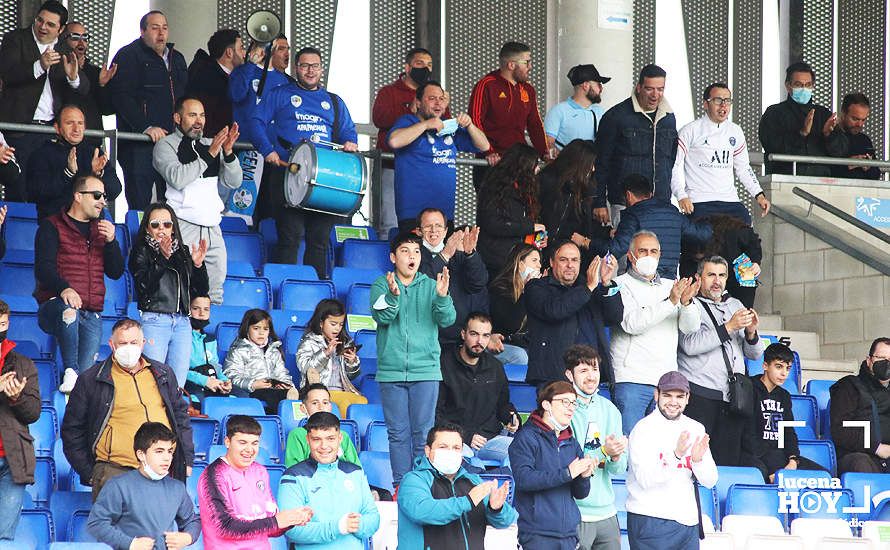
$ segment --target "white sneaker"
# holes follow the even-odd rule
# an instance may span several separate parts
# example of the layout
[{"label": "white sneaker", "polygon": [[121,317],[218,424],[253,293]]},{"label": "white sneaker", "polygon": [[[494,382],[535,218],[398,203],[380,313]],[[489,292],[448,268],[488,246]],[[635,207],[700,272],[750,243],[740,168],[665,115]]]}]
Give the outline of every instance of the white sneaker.
[{"label": "white sneaker", "polygon": [[63,377],[62,383],[59,387],[59,391],[64,394],[69,394],[73,389],[77,379],[78,375],[75,370],[70,368],[66,368]]}]

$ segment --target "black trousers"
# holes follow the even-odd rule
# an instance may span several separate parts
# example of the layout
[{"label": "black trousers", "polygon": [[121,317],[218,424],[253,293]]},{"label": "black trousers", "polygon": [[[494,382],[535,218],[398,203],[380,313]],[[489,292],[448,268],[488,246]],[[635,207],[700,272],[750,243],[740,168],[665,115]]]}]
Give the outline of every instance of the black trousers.
[{"label": "black trousers", "polygon": [[744,430],[747,419],[729,412],[727,403],[722,400],[710,399],[697,394],[691,393],[689,403],[685,410],[685,415],[703,424],[706,432],[710,437],[710,450],[717,466],[741,466],[741,444]]},{"label": "black trousers", "polygon": [[327,267],[327,257],[330,244],[330,234],[333,227],[336,223],[342,223],[343,217],[295,208],[284,207],[280,209],[276,217],[276,222],[278,241],[275,251],[275,262],[280,263],[293,264],[297,263],[300,244],[305,239],[306,248],[303,260],[304,264],[314,267],[320,279],[328,278]]},{"label": "black trousers", "polygon": [[27,189],[27,164],[31,154],[51,138],[52,134],[45,134],[18,132],[10,132],[4,135],[7,145],[15,149],[15,157],[20,169],[18,177],[6,182],[5,195],[5,201],[12,202],[34,202],[33,194]]},{"label": "black trousers", "polygon": [[124,188],[128,209],[144,211],[151,202],[153,189],[156,191],[157,202],[165,202],[166,183],[163,178],[154,168],[152,163],[153,143],[129,142],[121,139],[118,143],[118,159],[124,174]]}]

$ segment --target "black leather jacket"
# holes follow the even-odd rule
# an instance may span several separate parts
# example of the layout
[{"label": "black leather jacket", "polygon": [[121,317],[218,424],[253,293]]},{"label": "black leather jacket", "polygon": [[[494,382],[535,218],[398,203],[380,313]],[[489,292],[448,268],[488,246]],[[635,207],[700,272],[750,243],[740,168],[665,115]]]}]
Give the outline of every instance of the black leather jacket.
[{"label": "black leather jacket", "polygon": [[135,282],[135,293],[139,310],[144,312],[189,314],[191,297],[207,295],[209,286],[206,264],[195,269],[187,247],[183,245],[167,259],[161,253],[154,250],[144,241],[135,244],[130,254],[129,268]]}]

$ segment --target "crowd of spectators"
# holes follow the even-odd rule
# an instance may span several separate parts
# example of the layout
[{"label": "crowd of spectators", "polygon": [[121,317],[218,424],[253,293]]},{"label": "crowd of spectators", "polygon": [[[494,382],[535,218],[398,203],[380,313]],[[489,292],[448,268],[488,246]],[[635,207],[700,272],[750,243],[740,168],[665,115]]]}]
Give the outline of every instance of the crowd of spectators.
[{"label": "crowd of spectators", "polygon": [[[291,149],[304,142],[356,152],[358,135],[344,100],[323,86],[324,60],[319,49],[304,45],[293,57],[296,78],[287,75],[291,49],[285,37],[248,48],[237,30],[218,30],[189,65],[169,41],[165,14],[152,10],[140,20],[140,37],[117,52],[111,65],[99,67],[88,59],[89,32],[56,0],[42,4],[31,26],[5,34],[0,51],[0,121],[54,126],[55,136],[10,131],[0,142],[0,176],[7,200],[36,202],[38,220],[34,265],[39,327],[58,342],[62,368],[59,390],[68,395],[60,432],[64,455],[93,496],[88,531],[115,549],[184,548],[202,536],[207,548],[269,548],[268,538],[284,536],[298,548],[361,548],[382,523],[374,500],[397,499],[399,544],[405,548],[482,547],[486,526],[505,529],[516,522],[523,549],[620,548],[620,536],[611,477],[627,473],[627,530],[635,548],[697,547],[700,527],[691,485],[714,486],[719,466],[755,466],[769,482],[778,469],[816,469],[820,465],[798,454],[796,436],[777,447],[777,420],[794,420],[785,381],[794,355],[781,343],[764,348],[753,303],[763,252],[733,181],[736,175],[765,217],[771,206],[751,169],[742,129],[728,120],[733,100],[728,85],[716,81],[703,91],[703,117],[679,129],[665,94],[667,73],[655,64],[642,67],[631,96],[607,111],[599,106],[607,78],[589,63],[568,71],[574,94],[542,118],[530,78],[532,51],[520,42],[509,42],[499,50],[499,66],[475,84],[467,113],[452,114],[449,91],[432,79],[432,54],[420,47],[407,52],[399,79],[379,90],[373,109],[379,148],[396,154],[383,172],[383,226],[397,233],[389,242],[392,269],[371,282],[368,305],[376,330],[376,370],[395,492],[370,485],[353,443],[332,411],[369,403],[356,382],[363,368],[342,301],[330,298],[298,308],[313,311],[289,369],[280,327],[266,309],[248,309],[222,361],[214,334],[205,330],[224,299],[228,255],[221,225],[226,192],[240,186],[244,174],[233,146],[239,140],[251,142],[265,161],[257,216],[277,221],[276,263],[296,264],[300,246],[320,279],[328,278],[329,234],[341,217],[288,204],[282,190]],[[870,101],[858,92],[844,97],[840,117],[811,101],[816,73],[802,61],[786,69],[787,100],[766,109],[759,128],[764,151],[874,159],[872,143],[862,131]],[[838,447],[840,471],[890,472],[890,339],[876,339],[859,370],[831,387],[831,434]],[[36,461],[27,429],[40,415],[40,393],[35,365],[7,337],[11,308],[0,300],[0,539],[12,538]],[[295,400],[307,421],[285,435],[284,475],[275,487],[258,459],[262,426],[251,416],[232,415],[224,427],[225,453],[199,474],[197,515],[184,485],[196,460],[191,422],[207,396],[254,397],[274,416],[283,400]],[[108,357],[99,357],[107,279],[117,279],[130,274],[140,318],[120,320],[112,327]],[[488,162],[475,168],[476,225],[454,223],[457,152],[471,152]],[[123,187],[100,142],[83,136],[113,113],[119,130],[149,135],[151,143],[119,141]],[[144,212],[127,258],[105,209],[123,191],[130,209]],[[535,410],[516,409],[504,365],[526,365],[525,383],[536,390]],[[843,420],[872,420],[871,447],[843,429]],[[739,409],[737,378],[745,378],[755,397]],[[875,177],[873,171],[835,166],[834,177]],[[478,477],[492,466],[513,479],[501,484]],[[746,378],[745,361],[763,358],[764,374]],[[808,175],[829,175],[826,167],[798,165]],[[779,174],[789,167],[769,161],[766,171]]]}]

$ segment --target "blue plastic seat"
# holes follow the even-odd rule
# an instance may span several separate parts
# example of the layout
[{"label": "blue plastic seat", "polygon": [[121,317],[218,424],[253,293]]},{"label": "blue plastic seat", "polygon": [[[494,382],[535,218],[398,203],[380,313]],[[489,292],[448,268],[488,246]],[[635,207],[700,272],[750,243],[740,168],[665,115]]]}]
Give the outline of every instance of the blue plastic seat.
[{"label": "blue plastic seat", "polygon": [[[801,364],[798,352],[792,352],[794,357],[788,377],[782,386],[793,395],[800,394],[801,370]],[[763,356],[757,359],[745,359],[745,360],[748,375],[758,375],[763,373]],[[779,340],[774,336],[761,335],[761,338],[769,340],[774,343]]]},{"label": "blue plastic seat", "polygon": [[18,218],[37,219],[37,211],[35,203],[11,202],[6,202],[2,203],[7,207],[7,216]]},{"label": "blue plastic seat", "polygon": [[[381,404],[382,400],[380,392],[379,384],[373,374],[369,374],[361,380],[360,389],[361,394],[367,399],[369,404]],[[363,360],[362,367],[364,370],[365,364]]]},{"label": "blue plastic seat", "polygon": [[377,359],[377,344],[376,331],[363,329],[356,332],[353,338],[356,344],[363,346],[358,350],[357,354],[363,361],[367,359]]},{"label": "blue plastic seat", "polygon": [[3,225],[5,232],[5,237],[7,249],[4,257],[5,261],[34,264],[34,256],[35,238],[38,227],[37,219],[16,217],[8,214]]},{"label": "blue plastic seat", "polygon": [[29,544],[39,550],[47,548],[52,541],[55,540],[55,529],[53,519],[49,510],[24,510],[21,514],[14,538],[17,544]]},{"label": "blue plastic seat", "polygon": [[727,516],[726,504],[729,488],[735,484],[753,485],[764,484],[764,479],[759,469],[752,467],[718,466],[718,479],[714,489],[716,494],[721,517]]},{"label": "blue plastic seat", "polygon": [[[347,411],[347,418],[356,422],[359,434],[366,435],[370,423],[374,421],[384,422],[383,407],[379,404],[352,404]],[[431,406],[435,406],[433,403]]]},{"label": "blue plastic seat", "polygon": [[830,410],[829,406],[830,398],[830,387],[837,381],[833,380],[811,380],[806,383],[805,394],[810,395],[816,398],[817,408],[820,420],[819,432],[822,439],[826,439],[830,438],[829,422],[830,420]]},{"label": "blue plastic seat", "polygon": [[777,485],[762,485],[732,484],[728,490],[726,504],[726,515],[735,514],[744,515],[773,516],[779,519],[783,525],[787,525],[785,512],[779,512],[779,491]]},{"label": "blue plastic seat", "polygon": [[220,364],[223,364],[225,355],[230,347],[238,337],[240,327],[240,323],[221,322],[216,328],[216,332],[217,348],[219,355]]},{"label": "blue plastic seat", "polygon": [[389,457],[389,453],[372,451],[361,451],[359,454],[359,460],[366,475],[370,485],[384,489],[391,492],[393,491],[393,479],[390,461]]},{"label": "blue plastic seat", "polygon": [[202,418],[190,417],[190,422],[192,430],[193,436],[194,449],[196,460],[205,460],[210,447],[218,441],[221,431],[220,422],[212,418]]},{"label": "blue plastic seat", "polygon": [[53,361],[49,359],[34,359],[33,362],[37,370],[41,399],[44,404],[51,404],[53,392],[57,390],[59,378]]},{"label": "blue plastic seat", "polygon": [[716,492],[714,489],[699,485],[699,499],[701,504],[702,514],[706,515],[710,518],[713,525],[717,526],[720,518]]},{"label": "blue plastic seat", "polygon": [[835,475],[837,468],[836,454],[833,442],[829,440],[799,440],[799,447],[800,455],[814,461],[828,470],[833,475]]},{"label": "blue plastic seat", "polygon": [[852,492],[855,506],[860,507],[865,507],[871,512],[867,514],[859,514],[858,519],[864,521],[878,518],[874,515],[878,508],[873,506],[873,498],[877,495],[890,490],[890,474],[879,474],[856,472],[848,472],[841,475],[841,480],[842,486]]},{"label": "blue plastic seat", "polygon": [[256,277],[257,275],[256,270],[252,264],[246,261],[228,260],[227,263],[227,271],[226,269],[227,276],[240,277]]},{"label": "blue plastic seat", "polygon": [[53,453],[53,445],[59,433],[58,422],[55,411],[52,407],[47,406],[43,406],[39,417],[37,421],[29,425],[29,430],[34,440],[34,448],[36,456],[51,457]]},{"label": "blue plastic seat", "polygon": [[[792,395],[792,411],[795,421],[802,420],[806,422],[806,427],[810,429],[813,434],[818,434],[819,424],[817,402],[815,396],[805,395]],[[801,437],[800,431],[797,436]],[[816,438],[814,435],[809,438]]]},{"label": "blue plastic seat", "polygon": [[32,313],[37,313],[38,309],[38,305],[35,299],[30,295],[18,295],[0,294],[0,296],[8,305],[11,312]]},{"label": "blue plastic seat", "polygon": [[[334,267],[332,274],[331,279],[334,284],[337,297],[342,301],[346,301],[350,289],[354,284],[359,283],[371,285],[374,281],[386,272],[378,269],[365,269],[350,267]],[[391,266],[388,270],[392,270]]]},{"label": "blue plastic seat", "polygon": [[36,458],[35,475],[35,483],[24,486],[26,490],[29,494],[36,508],[48,508],[51,495],[57,489],[57,483],[54,462],[51,456],[38,456]]},{"label": "blue plastic seat", "polygon": [[50,496],[49,506],[57,531],[60,536],[68,533],[69,518],[77,511],[85,511],[89,512],[92,506],[92,495],[88,492],[62,491],[56,491]]},{"label": "blue plastic seat", "polygon": [[617,517],[620,529],[624,531],[627,527],[627,514],[626,505],[627,493],[626,480],[613,478],[611,480],[613,492],[615,496],[614,504],[617,512]]},{"label": "blue plastic seat", "polygon": [[284,309],[312,312],[315,308],[319,301],[335,297],[334,286],[330,281],[304,281],[284,280],[280,286],[278,307]]},{"label": "blue plastic seat", "polygon": [[52,393],[51,404],[55,411],[60,427],[64,419],[64,414],[67,404],[67,396],[57,390]]},{"label": "blue plastic seat", "polygon": [[[260,424],[262,430],[259,443],[261,448],[267,451],[269,459],[274,463],[278,463],[283,462],[284,455],[282,422],[277,415],[252,415],[254,419]],[[224,417],[221,422],[221,426],[225,426],[229,417]],[[222,437],[219,442],[222,443]]]},{"label": "blue plastic seat", "polygon": [[509,382],[520,383],[524,383],[527,372],[528,365],[511,364],[504,364],[504,370]]},{"label": "blue plastic seat", "polygon": [[[226,454],[226,447],[222,444],[212,445],[208,453],[208,464],[212,464],[216,460]],[[255,461],[265,466],[270,465],[276,465],[271,459],[268,450],[264,447],[261,446],[258,451]]]},{"label": "blue plastic seat", "polygon": [[70,476],[70,490],[74,491],[83,492],[87,492],[91,493],[92,489],[91,486],[88,486],[82,483],[79,476],[76,472],[72,470]]},{"label": "blue plastic seat", "polygon": [[351,439],[354,446],[357,450],[360,449],[360,437],[358,430],[357,424],[355,421],[347,419],[341,419],[340,424],[340,428],[343,433],[344,437],[348,437]]},{"label": "blue plastic seat", "polygon": [[371,240],[378,240],[377,234],[373,227],[365,226],[358,226],[343,224],[338,224],[333,226],[330,236],[329,260],[332,265],[335,259],[339,260],[343,245],[346,239]]},{"label": "blue plastic seat", "polygon": [[372,285],[363,283],[354,283],[350,288],[347,295],[346,304],[346,309],[348,313],[358,315],[371,315],[370,293]]},{"label": "blue plastic seat", "polygon": [[[266,258],[275,258],[274,251],[278,241],[276,223],[273,218],[266,218],[259,222],[259,232],[263,239],[266,249]],[[305,247],[301,246],[298,261],[299,262]]]},{"label": "blue plastic seat", "polygon": [[98,542],[93,535],[89,533],[87,526],[89,511],[79,510],[73,513],[69,519],[68,524],[68,534],[67,539],[71,542]]},{"label": "blue plastic seat", "polygon": [[237,232],[241,233],[250,231],[249,230],[247,223],[245,219],[239,216],[223,216],[220,223],[220,228],[223,233]]},{"label": "blue plastic seat", "polygon": [[265,247],[262,236],[258,233],[247,231],[249,232],[223,232],[223,238],[225,242],[228,261],[242,261],[247,262],[254,266],[254,270],[260,270],[265,260]]},{"label": "blue plastic seat", "polygon": [[[799,518],[808,518],[841,519],[848,521],[853,518],[853,514],[843,512],[844,508],[849,509],[853,504],[853,493],[849,489],[823,488],[809,489],[805,491],[812,494],[801,498],[797,512],[790,514],[790,521]],[[829,500],[834,504],[828,505]]]},{"label": "blue plastic seat", "polygon": [[272,318],[273,325],[277,334],[282,335],[291,327],[295,327],[302,330],[308,322],[312,313],[294,310],[274,309],[268,312]]},{"label": "blue plastic seat", "polygon": [[25,263],[13,263],[5,261],[0,266],[0,294],[11,296],[31,296],[35,289],[35,284],[34,265]]},{"label": "blue plastic seat", "polygon": [[348,239],[343,242],[339,265],[347,267],[351,267],[365,269],[375,269],[383,271],[392,270],[393,265],[390,259],[390,243],[387,241]]},{"label": "blue plastic seat", "polygon": [[[251,308],[256,308],[266,310],[271,309],[272,297],[271,286],[266,278],[258,277],[231,277],[227,276],[223,286],[224,298],[227,305],[241,306]],[[212,309],[210,314],[213,315]]]},{"label": "blue plastic seat", "polygon": [[782,468],[775,472],[775,480],[778,485],[781,474],[781,479],[788,482],[796,480],[807,480],[811,479],[820,480],[826,480],[830,483],[832,477],[827,471],[821,470],[786,469]]},{"label": "blue plastic seat", "polygon": [[37,319],[37,315],[33,313],[20,313],[12,312],[10,315],[10,325],[8,331],[8,338],[16,342],[27,341],[31,341],[36,345],[41,357],[46,358],[50,358],[54,356],[55,350],[55,343],[53,337],[47,334],[40,329]]},{"label": "blue plastic seat", "polygon": [[[301,374],[297,366],[296,359],[296,353],[301,339],[305,331],[304,327],[293,326],[288,328],[284,331],[284,338],[283,342],[285,362],[285,366],[292,377],[296,386],[300,387]],[[275,330],[280,336],[281,333]]]},{"label": "blue plastic seat", "polygon": [[128,210],[125,215],[125,224],[130,235],[131,242],[135,242],[135,238],[144,213],[138,210]]},{"label": "blue plastic seat", "polygon": [[115,224],[115,238],[121,250],[122,255],[125,260],[127,259],[132,243],[129,231],[125,224]]},{"label": "blue plastic seat", "polygon": [[[263,403],[259,399],[244,397],[239,397],[235,398],[210,396],[205,398],[203,402],[203,413],[214,419],[221,421],[228,415],[241,414],[251,416],[261,416],[265,415]],[[226,426],[222,422],[220,427],[222,435],[225,434]]]},{"label": "blue plastic seat", "polygon": [[[225,322],[240,324],[243,319],[245,312],[250,308],[243,306],[221,305],[213,305],[211,308],[210,322],[205,329],[205,333],[214,335],[218,324]],[[228,302],[228,296],[224,299]]]},{"label": "blue plastic seat", "polygon": [[511,474],[482,473],[478,476],[484,481],[497,481],[500,488],[505,482],[510,482],[507,499],[507,502],[512,505],[515,492],[515,483]]},{"label": "blue plastic seat", "polygon": [[368,425],[365,437],[365,445],[363,450],[374,451],[389,452],[389,443],[386,423],[382,421],[372,421]]},{"label": "blue plastic seat", "polygon": [[[295,264],[288,264],[266,263],[262,269],[262,275],[268,279],[273,289],[273,293],[278,293],[282,282],[287,279],[294,280],[317,281],[318,277],[317,273],[312,266]],[[276,303],[279,301],[276,295]]]},{"label": "blue plastic seat", "polygon": [[531,412],[537,408],[537,392],[536,387],[522,383],[509,383],[510,399],[513,404],[519,412]]},{"label": "blue plastic seat", "polygon": [[57,439],[54,444],[52,456],[54,460],[58,490],[63,491],[67,491],[72,490],[70,481],[72,470],[71,466],[64,454],[63,447],[61,439]]},{"label": "blue plastic seat", "polygon": [[186,478],[186,484],[187,492],[192,499],[196,513],[199,508],[198,488],[198,484],[200,476],[206,468],[208,464],[200,462],[195,462],[192,467],[192,475]]},{"label": "blue plastic seat", "polygon": [[277,496],[281,478],[287,468],[283,465],[266,465],[265,467],[269,476],[269,486],[273,495]]}]

